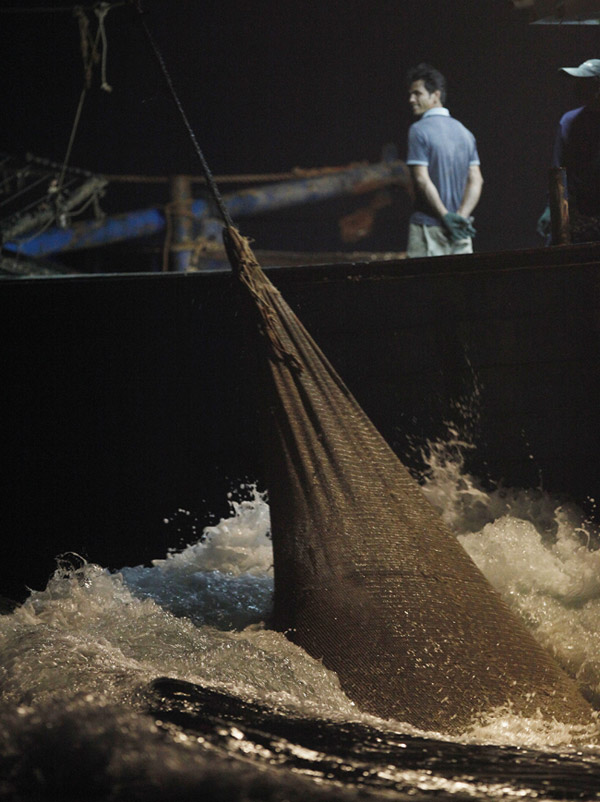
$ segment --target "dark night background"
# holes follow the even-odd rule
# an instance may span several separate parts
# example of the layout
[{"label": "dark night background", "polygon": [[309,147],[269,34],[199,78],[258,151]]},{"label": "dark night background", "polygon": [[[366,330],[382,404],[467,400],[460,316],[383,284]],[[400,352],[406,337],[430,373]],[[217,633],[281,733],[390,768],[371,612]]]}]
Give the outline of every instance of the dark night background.
[{"label": "dark night background", "polygon": [[[227,493],[244,480],[260,480],[254,352],[227,273],[123,275],[127,270],[151,270],[160,242],[131,265],[125,245],[103,250],[101,267],[117,275],[0,280],[0,336],[7,412],[0,434],[6,477],[2,485],[4,576],[0,575],[0,595],[18,596],[26,585],[42,587],[60,551],[75,551],[103,565],[137,564],[197,539],[196,529],[228,513]],[[350,0],[331,2],[144,0],[147,20],[210,167],[215,174],[266,173],[379,160],[383,146],[393,142],[404,159],[409,115],[405,71],[422,60],[430,61],[448,76],[450,111],[476,133],[486,185],[476,216],[478,251],[517,250],[541,245],[534,228],[545,203],[548,166],[557,120],[572,105],[570,81],[557,70],[599,55],[597,26],[531,26],[508,0]],[[403,458],[406,437],[437,437],[450,401],[473,389],[471,363],[465,363],[464,344],[489,391],[481,411],[492,419],[489,476],[536,488],[541,479],[531,453],[557,468],[543,477],[551,491],[587,494],[595,484],[598,374],[595,252],[571,256],[588,267],[566,269],[557,250],[482,256],[476,266],[437,276],[437,264],[415,280],[397,281],[407,262],[379,265],[391,282],[371,282],[368,264],[360,282],[346,279],[346,268],[274,270],[282,290],[370,416]],[[160,175],[201,173],[198,161],[131,3],[120,5],[106,17],[108,94],[100,89],[99,66],[87,96],[70,163],[93,172]],[[0,151],[63,160],[83,84],[78,24],[66,3],[30,2],[17,13],[0,13],[2,56]],[[243,220],[240,228],[260,250],[399,251],[405,247],[409,202],[399,189],[368,238],[343,246],[337,220],[365,203],[362,195]],[[114,185],[101,203],[108,214],[167,203],[167,185]],[[89,257],[77,251],[69,257],[75,268]],[[543,269],[510,272],[529,260]]]},{"label": "dark night background", "polygon": [[[539,246],[534,226],[544,204],[547,170],[554,130],[560,114],[572,106],[570,80],[556,72],[560,66],[575,65],[598,54],[598,28],[593,26],[531,26],[509,0],[348,0],[322,3],[302,1],[144,0],[145,14],[206,158],[215,174],[271,172],[379,159],[383,145],[393,142],[404,159],[407,128],[412,120],[406,103],[405,72],[413,64],[426,59],[446,74],[449,86],[448,107],[477,137],[485,183],[482,201],[476,212],[479,251]],[[198,161],[161,77],[133,7],[125,4],[107,15],[107,78],[113,92],[101,92],[99,65],[87,97],[71,161],[74,166],[105,173],[200,174]],[[3,119],[0,149],[10,153],[30,152],[59,161],[64,157],[83,80],[78,25],[69,10],[44,13],[1,13],[0,18],[3,62],[2,99]],[[267,220],[246,220],[242,232],[255,237],[257,249],[339,250],[335,203],[326,210],[292,210]],[[398,191],[394,207],[385,211],[370,237],[353,246],[365,250],[403,250],[408,204]],[[165,188],[111,186],[102,206],[109,212],[146,207],[165,200]],[[66,3],[29,2],[25,7],[65,9]]]}]

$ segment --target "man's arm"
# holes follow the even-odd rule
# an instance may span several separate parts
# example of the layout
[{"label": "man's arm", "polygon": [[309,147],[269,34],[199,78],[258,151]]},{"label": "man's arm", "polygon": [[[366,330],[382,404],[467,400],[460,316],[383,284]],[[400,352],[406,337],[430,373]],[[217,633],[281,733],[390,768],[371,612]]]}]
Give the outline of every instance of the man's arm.
[{"label": "man's arm", "polygon": [[[472,225],[472,221],[468,219],[468,212],[449,213],[442,201],[435,185],[431,179],[426,165],[411,165],[413,179],[418,192],[422,194],[434,213],[440,218],[440,222],[446,230],[448,238],[453,242],[457,242],[469,237],[475,236],[476,232]],[[474,166],[470,168],[461,208],[467,208],[469,202],[471,209],[475,207],[481,193],[482,178],[478,167]]]},{"label": "man's arm", "polygon": [[479,165],[470,165],[465,188],[460,207],[456,212],[463,217],[468,218],[476,206],[480,198],[483,184],[483,179]]},{"label": "man's arm", "polygon": [[[552,154],[551,167],[559,167],[563,166],[564,158],[564,144],[562,118],[556,131]],[[547,197],[547,203],[545,208],[537,222],[536,229],[537,233],[546,240],[546,245],[550,244],[551,230],[551,214],[548,196]],[[568,189],[565,197],[568,201]]]},{"label": "man's arm", "polygon": [[426,200],[434,213],[437,216],[442,220],[444,216],[448,211],[441,199],[438,190],[430,177],[427,165],[411,165],[411,170],[414,183],[417,190]]}]

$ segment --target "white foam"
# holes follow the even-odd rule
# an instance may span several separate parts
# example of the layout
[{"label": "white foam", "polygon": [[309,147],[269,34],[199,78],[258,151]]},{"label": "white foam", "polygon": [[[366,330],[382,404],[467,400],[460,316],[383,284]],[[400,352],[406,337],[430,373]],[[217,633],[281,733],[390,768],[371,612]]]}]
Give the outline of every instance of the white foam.
[{"label": "white foam", "polygon": [[[14,704],[42,704],[63,694],[91,694],[113,705],[129,700],[151,678],[164,674],[227,690],[240,696],[329,718],[366,719],[343,694],[334,675],[280,635],[263,626],[271,611],[273,580],[268,504],[255,489],[244,501],[231,501],[231,516],[204,530],[201,540],[153,561],[151,566],[126,567],[115,574],[90,564],[59,568],[43,592],[35,592],[14,614],[0,617],[0,646],[3,656],[0,678],[6,698]],[[450,458],[443,448],[432,449],[425,493],[455,527],[464,546],[489,579],[593,700],[600,699],[600,553],[589,548],[585,522],[575,509],[562,506],[542,491],[498,489],[489,493],[465,473],[460,459],[461,439],[455,432]],[[569,736],[536,723],[498,713],[495,721],[465,736],[511,742],[568,742]]]}]

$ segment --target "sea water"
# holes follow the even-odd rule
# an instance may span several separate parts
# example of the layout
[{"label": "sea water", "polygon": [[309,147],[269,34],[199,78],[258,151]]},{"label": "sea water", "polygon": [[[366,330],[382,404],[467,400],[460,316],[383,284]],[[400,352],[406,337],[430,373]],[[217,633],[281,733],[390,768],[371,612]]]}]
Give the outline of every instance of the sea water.
[{"label": "sea water", "polygon": [[[423,733],[403,722],[379,720],[361,713],[343,693],[335,675],[268,626],[273,584],[268,500],[256,488],[242,487],[231,503],[231,516],[204,530],[200,539],[180,551],[158,556],[150,566],[124,567],[115,573],[71,555],[62,555],[44,591],[33,592],[22,606],[0,618],[0,795],[2,799],[241,800],[399,799],[431,797],[461,799],[590,799],[600,796],[600,739],[596,722],[577,730],[552,721],[525,719],[504,709],[453,739],[434,732]],[[467,445],[457,437],[442,444],[429,444],[423,489],[482,571],[572,677],[595,707],[600,709],[600,552],[596,548],[598,534],[577,508],[560,503],[539,489],[484,488],[462,468],[461,449]],[[180,709],[170,712],[148,689],[159,676],[181,681]],[[214,703],[195,697],[195,689],[220,693]],[[235,713],[222,713],[219,698]]]}]

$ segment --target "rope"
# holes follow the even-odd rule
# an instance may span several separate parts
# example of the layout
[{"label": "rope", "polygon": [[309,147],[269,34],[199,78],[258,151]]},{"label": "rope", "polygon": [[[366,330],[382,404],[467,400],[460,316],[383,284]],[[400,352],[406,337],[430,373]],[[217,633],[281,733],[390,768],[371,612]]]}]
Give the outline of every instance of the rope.
[{"label": "rope", "polygon": [[[74,7],[73,12],[77,19],[79,25],[80,39],[80,45],[84,67],[84,87],[89,89],[91,85],[92,69],[95,52],[91,59],[89,56],[89,45],[91,41],[91,37],[89,31],[89,21],[81,6]],[[95,51],[95,45],[93,45],[92,50]]]},{"label": "rope", "polygon": [[225,247],[231,264],[236,270],[241,281],[245,284],[254,300],[261,314],[263,332],[270,342],[271,347],[276,358],[287,364],[289,368],[297,373],[301,373],[304,369],[302,363],[294,351],[287,346],[283,341],[273,308],[272,296],[280,296],[279,291],[269,282],[264,277],[248,240],[235,227],[229,227],[223,233]]},{"label": "rope", "polygon": [[82,89],[74,119],[66,152],[58,179],[58,192],[62,189],[65,174],[70,158],[84,103],[88,90],[91,85],[92,70],[94,61],[97,61],[97,47],[99,34],[97,30],[96,39],[92,44],[91,51],[89,46],[91,39],[89,32],[89,21],[81,6],[73,8],[73,13],[77,19],[79,26],[81,48],[84,72],[84,85]]},{"label": "rope", "polygon": [[68,211],[69,216],[75,217],[80,215],[93,204],[96,220],[105,216],[99,204],[99,199],[101,196],[101,192],[95,188],[91,195],[77,208],[70,208]]},{"label": "rope", "polygon": [[[17,175],[18,186],[20,183],[20,187],[16,192],[11,195],[7,196],[5,200],[0,201],[0,207],[7,205],[22,195],[27,193],[40,184],[45,182],[47,178],[47,175],[43,175],[42,177],[30,184],[23,186],[23,179],[28,175],[28,171],[23,171]],[[11,180],[12,177],[8,177],[3,184]]]},{"label": "rope", "polygon": [[191,250],[193,245],[193,240],[187,240],[180,244],[173,243],[173,231],[174,217],[186,217],[194,222],[195,217],[191,209],[191,198],[185,200],[174,200],[164,205],[164,209],[166,228],[165,238],[163,245],[162,272],[167,272],[169,269],[168,259],[171,252],[187,250]]},{"label": "rope", "polygon": [[181,102],[177,94],[163,58],[146,22],[144,13],[141,7],[141,0],[136,0],[136,5],[145,33],[162,72],[172,97],[185,125],[199,159],[206,181],[219,212],[228,229],[233,228],[233,223],[200,147]]},{"label": "rope", "polygon": [[[46,158],[38,157],[30,153],[26,153],[26,159],[29,165],[33,164],[48,168],[52,171],[60,170],[63,165]],[[66,169],[70,174],[90,178],[95,176],[94,172],[70,166]]]},{"label": "rope", "polygon": [[98,29],[102,42],[101,79],[101,88],[108,92],[112,92],[112,88],[108,83],[106,79],[106,61],[108,45],[105,28],[105,17],[111,9],[110,3],[105,2],[101,2],[99,7],[95,8],[95,13],[98,19]]},{"label": "rope", "polygon": [[215,242],[203,236],[199,235],[191,242],[191,250],[188,270],[197,270],[200,258],[202,255],[217,254],[222,253],[222,245]]},{"label": "rope", "polygon": [[113,90],[106,81],[106,62],[107,42],[104,21],[107,14],[115,6],[103,1],[99,7],[93,8],[98,18],[98,27],[94,41],[90,36],[90,28],[89,21],[82,6],[77,6],[73,9],[73,13],[77,19],[79,25],[81,49],[84,73],[84,85],[81,92],[65,156],[62,165],[57,184],[57,198],[60,196],[68,163],[69,163],[85,100],[91,84],[93,66],[98,60],[98,44],[101,38],[103,44],[102,53],[102,65],[101,88],[109,92]]},{"label": "rope", "polygon": [[73,145],[81,116],[83,106],[87,92],[87,87],[84,86],[81,93],[72,128],[65,156],[58,181],[59,188],[62,188],[68,163],[70,159]]}]

